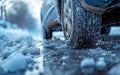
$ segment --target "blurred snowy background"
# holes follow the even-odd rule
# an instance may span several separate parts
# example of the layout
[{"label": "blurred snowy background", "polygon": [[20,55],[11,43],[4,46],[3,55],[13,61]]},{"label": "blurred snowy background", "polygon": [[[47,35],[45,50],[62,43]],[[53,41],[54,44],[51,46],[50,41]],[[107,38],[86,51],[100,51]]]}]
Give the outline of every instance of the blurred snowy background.
[{"label": "blurred snowy background", "polygon": [[2,18],[9,22],[9,23],[13,24],[17,24],[17,26],[23,28],[23,29],[27,29],[31,31],[38,29],[40,26],[40,12],[41,2],[43,1],[39,0],[33,0],[35,1],[31,0],[0,0],[1,10],[0,14]]}]

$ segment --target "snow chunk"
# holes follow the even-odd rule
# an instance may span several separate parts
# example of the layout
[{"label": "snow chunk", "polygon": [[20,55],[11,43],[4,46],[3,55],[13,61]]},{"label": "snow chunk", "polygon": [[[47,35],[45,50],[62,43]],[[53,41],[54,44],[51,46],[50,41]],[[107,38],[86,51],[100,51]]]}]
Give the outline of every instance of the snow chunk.
[{"label": "snow chunk", "polygon": [[13,72],[21,70],[26,69],[26,65],[27,65],[25,58],[24,54],[23,56],[22,53],[18,52],[15,52],[11,54],[7,59],[2,62],[1,67],[5,70],[3,71],[9,72]]},{"label": "snow chunk", "polygon": [[87,59],[83,59],[80,65],[81,67],[94,66],[95,64],[95,62],[93,58],[85,58]]},{"label": "snow chunk", "polygon": [[85,58],[87,59],[83,59],[80,65],[81,71],[82,73],[88,75],[88,74],[92,74],[93,73],[95,68],[94,69],[95,65],[95,62],[93,58]]},{"label": "snow chunk", "polygon": [[100,57],[96,63],[96,69],[101,71],[105,70],[107,65],[104,58],[102,56],[101,59]]}]

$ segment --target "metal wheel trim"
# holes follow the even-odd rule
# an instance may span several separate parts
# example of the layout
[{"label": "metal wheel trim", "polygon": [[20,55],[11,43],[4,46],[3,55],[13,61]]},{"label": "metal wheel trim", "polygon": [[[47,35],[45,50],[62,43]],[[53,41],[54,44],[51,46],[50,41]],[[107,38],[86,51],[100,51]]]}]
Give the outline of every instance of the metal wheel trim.
[{"label": "metal wheel trim", "polygon": [[[71,36],[72,38],[73,30],[73,5],[71,1],[70,3],[70,0],[67,0],[66,1],[69,1],[70,4],[70,6],[68,5],[66,6],[72,7],[70,9],[70,10],[68,9],[70,14],[72,15],[68,17],[70,18],[64,17],[69,14],[66,13],[66,15],[64,14],[65,12],[65,4],[68,4],[66,3],[65,2],[65,1],[66,0],[63,0],[64,5],[63,3],[64,6],[63,13],[64,20],[63,18],[63,24],[64,28],[63,26],[64,30],[64,35],[66,40],[70,40]],[[65,23],[65,19],[69,19],[70,20],[71,18],[71,22],[69,22],[68,25],[64,25],[68,23],[66,21]],[[71,27],[67,27],[67,32],[65,26],[70,26]],[[71,10],[71,14],[70,11]],[[69,24],[70,24],[71,25],[69,25]]]}]

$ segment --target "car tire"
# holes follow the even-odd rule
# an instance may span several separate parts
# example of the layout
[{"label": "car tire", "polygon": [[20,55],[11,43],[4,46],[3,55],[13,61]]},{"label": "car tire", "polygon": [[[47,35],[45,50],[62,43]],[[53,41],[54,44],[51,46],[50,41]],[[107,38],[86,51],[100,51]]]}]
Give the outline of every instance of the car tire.
[{"label": "car tire", "polygon": [[64,34],[64,36],[69,47],[72,48],[77,48],[90,47],[94,45],[95,43],[95,37],[99,35],[100,35],[101,19],[100,15],[90,12],[83,8],[81,4],[80,0],[62,0],[61,11],[61,21],[62,27]]}]

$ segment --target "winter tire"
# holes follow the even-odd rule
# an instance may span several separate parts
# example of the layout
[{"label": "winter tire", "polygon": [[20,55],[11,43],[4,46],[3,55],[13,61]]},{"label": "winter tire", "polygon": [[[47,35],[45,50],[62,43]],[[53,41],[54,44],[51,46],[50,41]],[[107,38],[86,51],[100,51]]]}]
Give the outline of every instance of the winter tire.
[{"label": "winter tire", "polygon": [[86,9],[82,7],[80,0],[62,0],[61,11],[61,17],[62,15],[61,19],[62,27],[64,34],[65,37],[68,45],[72,48],[79,48],[86,47],[94,45],[95,37],[99,35],[100,33],[101,19],[100,15],[87,11]]}]

